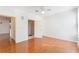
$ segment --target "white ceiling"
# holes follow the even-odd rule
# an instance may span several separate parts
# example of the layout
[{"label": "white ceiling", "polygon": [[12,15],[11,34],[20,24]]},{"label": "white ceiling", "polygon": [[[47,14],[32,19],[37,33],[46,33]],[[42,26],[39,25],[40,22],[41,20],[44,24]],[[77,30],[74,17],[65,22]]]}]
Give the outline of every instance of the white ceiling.
[{"label": "white ceiling", "polygon": [[[46,15],[51,15],[62,12],[75,8],[77,7],[73,7],[63,6],[54,6],[52,7],[44,7],[45,9]],[[51,9],[49,12],[48,9]]]},{"label": "white ceiling", "polygon": [[[44,15],[48,16],[53,15],[57,13],[69,10],[76,8],[78,7],[72,6],[43,6],[45,7],[41,6],[29,6],[29,12],[36,14],[41,14],[41,11],[45,11],[45,14]],[[35,10],[38,10],[38,12],[35,12]]]},{"label": "white ceiling", "polygon": [[[20,9],[30,13],[32,14],[36,14],[41,15],[43,14],[40,12],[44,11],[46,11],[44,12],[46,13],[42,15],[48,16],[53,15],[60,12],[66,11],[71,9],[78,8],[74,6],[9,6],[11,10],[12,8],[14,10],[15,9],[19,9],[20,11]],[[38,12],[35,11],[38,10]],[[6,8],[8,7],[3,7]]]}]

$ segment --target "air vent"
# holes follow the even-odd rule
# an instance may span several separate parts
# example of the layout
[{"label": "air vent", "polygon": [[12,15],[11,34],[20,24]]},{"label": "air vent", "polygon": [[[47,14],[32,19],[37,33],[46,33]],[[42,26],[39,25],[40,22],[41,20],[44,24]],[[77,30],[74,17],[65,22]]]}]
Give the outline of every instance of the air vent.
[{"label": "air vent", "polygon": [[51,11],[51,9],[47,9],[47,11]]},{"label": "air vent", "polygon": [[39,10],[35,10],[35,12],[39,12]]},{"label": "air vent", "polygon": [[3,23],[1,22],[0,22],[1,25]]}]

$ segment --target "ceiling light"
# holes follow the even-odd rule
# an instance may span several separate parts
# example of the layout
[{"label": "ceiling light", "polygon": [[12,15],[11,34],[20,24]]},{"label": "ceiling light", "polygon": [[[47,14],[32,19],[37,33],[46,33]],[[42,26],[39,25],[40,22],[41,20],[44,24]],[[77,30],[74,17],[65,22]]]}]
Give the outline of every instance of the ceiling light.
[{"label": "ceiling light", "polygon": [[40,12],[43,14],[45,14],[45,11]]}]

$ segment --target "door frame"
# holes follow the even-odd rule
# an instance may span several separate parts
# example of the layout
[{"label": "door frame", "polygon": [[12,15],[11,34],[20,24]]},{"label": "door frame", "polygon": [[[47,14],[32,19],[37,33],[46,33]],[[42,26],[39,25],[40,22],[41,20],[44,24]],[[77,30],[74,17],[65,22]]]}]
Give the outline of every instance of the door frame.
[{"label": "door frame", "polygon": [[[3,15],[0,15],[0,16],[8,18],[12,18],[10,19],[6,19],[12,22],[11,23],[10,26],[12,27],[10,29],[15,32],[12,34],[14,35],[14,39],[12,40],[16,41],[16,21],[15,23],[16,17]],[[10,42],[11,40],[13,38],[10,38]],[[10,32],[10,34],[11,34],[11,33]]]},{"label": "door frame", "polygon": [[[34,22],[34,37],[35,37],[35,20],[32,19],[28,19],[28,21],[33,21]],[[28,39],[29,39],[29,33],[28,33]],[[28,32],[29,32],[29,31]]]}]

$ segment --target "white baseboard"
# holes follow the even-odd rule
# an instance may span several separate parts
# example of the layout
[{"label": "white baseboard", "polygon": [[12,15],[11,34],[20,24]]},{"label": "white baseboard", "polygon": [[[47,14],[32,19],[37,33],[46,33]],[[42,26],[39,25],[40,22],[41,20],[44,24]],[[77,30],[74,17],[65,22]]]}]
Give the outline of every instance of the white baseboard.
[{"label": "white baseboard", "polygon": [[47,37],[54,38],[61,40],[69,41],[77,43],[78,48],[79,46],[79,41],[70,40],[66,39],[68,40],[62,38],[52,37],[45,35],[43,36]]},{"label": "white baseboard", "polygon": [[74,42],[78,42],[78,41],[70,39],[65,38],[67,39],[57,37],[51,36],[53,37],[46,35],[44,35],[44,36],[52,38],[55,38],[61,40],[69,41]]}]

